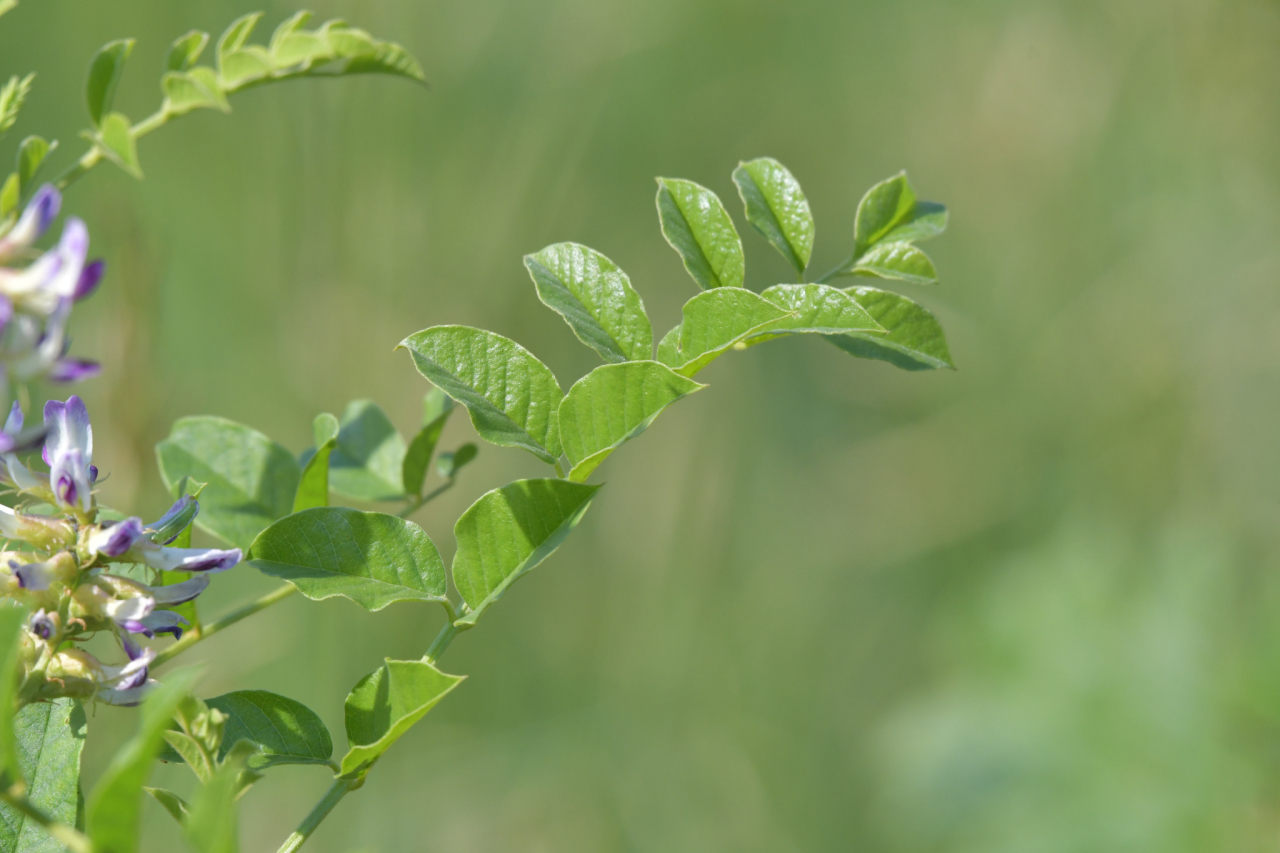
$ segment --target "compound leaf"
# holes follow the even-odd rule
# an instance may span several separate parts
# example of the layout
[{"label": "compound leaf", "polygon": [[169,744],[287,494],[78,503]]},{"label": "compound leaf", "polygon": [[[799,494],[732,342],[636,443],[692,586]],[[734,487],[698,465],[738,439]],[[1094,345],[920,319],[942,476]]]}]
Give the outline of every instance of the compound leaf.
[{"label": "compound leaf", "polygon": [[840,289],[825,284],[781,284],[766,289],[760,296],[791,315],[769,326],[767,331],[770,335],[796,333],[811,333],[828,334],[855,331],[885,333],[884,329],[853,296]]}]

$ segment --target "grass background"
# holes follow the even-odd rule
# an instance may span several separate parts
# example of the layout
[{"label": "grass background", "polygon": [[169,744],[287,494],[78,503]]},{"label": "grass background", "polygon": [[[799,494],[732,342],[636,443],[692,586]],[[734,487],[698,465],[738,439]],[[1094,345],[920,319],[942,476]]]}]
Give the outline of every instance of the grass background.
[{"label": "grass background", "polygon": [[[775,155],[802,181],[817,217],[816,269],[846,254],[857,200],[873,182],[906,167],[922,195],[952,207],[952,231],[930,246],[944,283],[917,296],[943,318],[959,372],[912,374],[848,358],[820,341],[785,341],[727,357],[702,376],[712,388],[671,411],[600,471],[608,486],[570,543],[449,651],[444,667],[471,678],[396,747],[307,847],[325,851],[1099,851],[1275,850],[1280,832],[1280,435],[1280,190],[1279,10],[1271,0],[907,0],[885,3],[814,0],[319,0],[315,8],[406,44],[425,65],[431,90],[388,78],[302,82],[242,94],[232,115],[193,114],[141,143],[144,183],[102,166],[73,189],[65,208],[86,218],[110,273],[75,319],[75,353],[102,359],[106,375],[80,388],[93,414],[106,503],[156,514],[166,503],[151,449],[180,415],[214,413],[251,424],[301,452],[314,415],[371,396],[410,432],[427,385],[393,346],[407,334],[442,322],[483,326],[517,339],[550,364],[566,388],[594,359],[537,299],[519,259],[552,241],[577,240],[605,252],[631,274],[661,334],[696,290],[657,231],[653,176],[689,177],[718,191],[743,226],[729,173],[740,158]],[[136,120],[157,105],[159,66],[169,40],[193,26],[216,32],[251,7],[228,0],[28,0],[0,22],[0,75],[38,70],[35,93],[0,157],[28,132],[60,138],[59,164],[80,150],[83,74],[93,49],[110,38],[139,37],[117,105]],[[317,708],[341,742],[341,697],[385,656],[418,657],[440,624],[436,609],[405,604],[369,615],[347,602],[292,601],[198,647],[207,695],[245,686],[279,691]],[[273,850],[327,784],[316,768],[280,768],[243,801],[244,849]],[[521,451],[485,447],[459,487],[421,516],[448,558],[453,520],[481,492],[541,467]],[[131,711],[97,709],[85,771],[93,779],[135,722]],[[213,614],[271,586],[248,567],[219,578],[203,609]],[[784,264],[756,233],[744,233],[751,288],[788,279]],[[180,846],[168,816],[148,802],[148,850]],[[466,418],[454,418],[445,443],[471,439]],[[268,2],[267,28],[294,9]],[[173,767],[156,778],[188,784]]]}]

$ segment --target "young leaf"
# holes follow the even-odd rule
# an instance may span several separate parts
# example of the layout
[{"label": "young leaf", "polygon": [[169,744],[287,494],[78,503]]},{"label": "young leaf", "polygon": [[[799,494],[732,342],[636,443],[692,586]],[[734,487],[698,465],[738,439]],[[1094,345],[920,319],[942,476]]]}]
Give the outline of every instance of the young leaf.
[{"label": "young leaf", "polygon": [[303,469],[293,504],[293,512],[297,513],[305,509],[328,506],[330,458],[331,453],[337,445],[339,430],[338,420],[331,414],[325,413],[317,416],[313,422],[313,431],[316,448],[314,453],[306,463]]},{"label": "young leaf", "polygon": [[339,507],[324,507],[306,510],[283,518],[262,532],[250,548],[248,562],[266,574],[291,582],[307,597],[317,601],[340,595],[373,612],[393,602],[405,600],[444,601],[446,588],[444,565],[434,543],[419,526],[391,515]]},{"label": "young leaf", "polygon": [[419,372],[440,389],[468,409],[473,425],[482,438],[496,445],[522,447],[549,464],[554,464],[561,452],[556,413],[563,395],[554,374],[540,361],[518,344],[495,333],[463,326],[438,326],[411,335],[398,345],[408,349]]},{"label": "young leaf", "polygon": [[307,66],[313,63],[331,58],[332,51],[327,41],[312,33],[302,32],[290,32],[277,41],[274,37],[270,51],[274,65],[278,68],[287,68],[298,65]]},{"label": "young leaf", "polygon": [[274,54],[283,40],[301,29],[311,18],[313,13],[306,10],[300,10],[280,23],[273,32],[269,44],[269,50]]},{"label": "young leaf", "polygon": [[356,778],[364,775],[372,764],[398,739],[466,677],[444,674],[425,661],[399,661],[385,659],[383,666],[361,679],[347,697],[345,705],[345,722],[350,749],[341,761],[341,777]]},{"label": "young leaf", "polygon": [[21,142],[17,157],[17,171],[23,192],[30,186],[46,157],[57,145],[56,141],[51,143],[38,136],[28,136]]},{"label": "young leaf", "polygon": [[35,75],[30,74],[22,78],[15,76],[11,77],[4,86],[0,88],[0,138],[16,123],[18,114],[26,98],[29,94]]},{"label": "young leaf", "polygon": [[657,348],[657,361],[669,367],[679,367],[683,361],[679,346],[682,327],[678,324],[667,332],[659,342]]},{"label": "young leaf", "polygon": [[357,400],[348,404],[342,416],[336,447],[330,459],[330,480],[333,490],[353,499],[372,502],[398,499],[404,497],[402,472],[406,449],[404,440],[384,412],[370,400]]},{"label": "young leaf", "polygon": [[873,245],[882,239],[894,229],[905,222],[915,208],[917,199],[905,172],[900,173],[875,185],[865,194],[858,207],[855,223],[855,257],[860,257]]},{"label": "young leaf", "polygon": [[13,172],[6,179],[4,183],[0,188],[0,233],[6,229],[6,223],[2,220],[16,209],[21,199],[21,190],[20,177],[17,172]]},{"label": "young leaf", "polygon": [[520,577],[534,568],[560,545],[580,520],[599,487],[552,479],[519,480],[481,496],[455,523],[456,550],[452,565],[453,582],[470,610],[455,623],[469,626]]},{"label": "young leaf", "polygon": [[329,764],[333,747],[329,732],[317,714],[299,702],[267,691],[246,690],[229,693],[207,700],[208,707],[222,712],[227,715],[219,758],[223,759],[237,742],[248,739],[259,748],[248,760],[248,767],[257,770],[283,764]]},{"label": "young leaf", "polygon": [[258,534],[273,522],[291,512],[300,477],[300,468],[292,454],[256,430],[217,417],[194,417],[178,420],[168,437],[157,446],[157,455],[162,477],[170,491],[184,476],[207,484],[201,496],[201,512],[196,522],[201,528],[241,549],[248,548]]},{"label": "young leaf", "polygon": [[191,809],[186,801],[176,794],[166,789],[143,786],[143,790],[157,801],[180,825],[184,825]]},{"label": "young leaf", "polygon": [[135,853],[138,847],[140,796],[166,729],[177,707],[196,682],[198,673],[189,668],[166,673],[165,679],[143,702],[139,732],[117,752],[88,798],[86,806],[87,833],[98,853]]},{"label": "young leaf", "polygon": [[882,238],[884,242],[901,242],[914,243],[930,239],[944,233],[948,223],[948,212],[945,206],[936,202],[917,201],[914,208],[902,222]]},{"label": "young leaf", "polygon": [[452,399],[437,388],[428,393],[424,400],[424,426],[414,438],[405,454],[402,470],[402,485],[406,494],[417,496],[422,494],[428,468],[442,432],[454,405]]},{"label": "young leaf", "polygon": [[853,274],[869,275],[887,279],[899,280],[914,284],[936,284],[938,279],[936,270],[930,258],[922,251],[909,243],[882,241],[860,257],[852,270]]},{"label": "young leaf", "polygon": [[620,445],[642,433],[665,408],[677,400],[706,386],[679,375],[656,361],[636,361],[627,363],[600,366],[574,384],[560,405],[559,420],[564,452],[573,466],[568,475],[569,481],[582,482]]},{"label": "young leaf", "polygon": [[86,84],[86,100],[91,119],[95,126],[101,126],[105,117],[110,113],[117,87],[123,74],[124,66],[134,46],[134,39],[126,39],[109,42],[97,51],[91,62]]},{"label": "young leaf", "polygon": [[12,710],[16,706],[22,655],[22,641],[28,614],[25,609],[6,602],[0,609],[0,710],[0,758],[0,779],[8,778],[6,786],[22,779],[15,737],[15,725]]},{"label": "young leaf", "polygon": [[781,284],[766,289],[760,296],[791,315],[767,327],[769,335],[800,333],[830,334],[858,331],[884,334],[886,330],[861,306],[853,296],[837,288],[822,284]]},{"label": "young leaf", "polygon": [[534,281],[540,300],[563,317],[579,340],[596,351],[608,363],[651,359],[653,347],[653,332],[641,299],[631,285],[627,275],[603,255],[587,247],[572,243],[559,243],[525,257],[524,261]]},{"label": "young leaf", "polygon": [[217,46],[217,57],[219,64],[219,70],[221,73],[221,63],[227,55],[240,49],[244,45],[255,26],[264,14],[259,12],[245,15],[233,21],[220,37]]},{"label": "young leaf", "polygon": [[218,78],[223,88],[229,90],[239,88],[250,82],[267,77],[274,69],[274,62],[265,49],[257,45],[249,45],[221,55],[218,72]]},{"label": "young leaf", "polygon": [[447,451],[440,453],[437,459],[437,472],[447,480],[453,480],[458,474],[460,470],[476,458],[478,454],[478,447],[473,443],[467,443],[452,451]]},{"label": "young leaf", "polygon": [[95,140],[105,155],[137,180],[143,177],[138,160],[136,139],[129,119],[121,113],[113,112],[102,118],[100,131]]},{"label": "young leaf", "polygon": [[237,796],[241,790],[240,776],[244,769],[241,762],[231,761],[221,766],[196,793],[192,800],[184,826],[187,840],[196,853],[238,853],[238,809],[236,804]]},{"label": "young leaf", "polygon": [[657,204],[662,232],[668,243],[681,255],[686,269],[703,290],[721,287],[743,287],[745,260],[740,238],[722,203],[713,192],[691,181],[658,178]]},{"label": "young leaf", "polygon": [[[53,701],[27,704],[18,712],[14,721],[19,765],[27,785],[27,797],[41,811],[58,822],[71,826],[76,825],[81,803],[79,780],[82,750],[85,742],[86,720],[80,702],[62,697]],[[63,849],[36,822],[6,804],[0,804],[0,850],[16,853],[52,853]]]},{"label": "young leaf", "polygon": [[405,77],[420,83],[426,83],[425,74],[420,64],[407,50],[398,44],[387,42],[377,42],[373,52],[352,57],[346,64],[341,73],[348,74],[378,73]]},{"label": "young leaf", "polygon": [[208,43],[209,35],[204,32],[193,30],[173,41],[166,58],[165,70],[172,72],[183,72],[195,65]]},{"label": "young leaf", "polygon": [[954,368],[943,331],[937,319],[926,309],[914,302],[895,293],[868,287],[858,287],[847,290],[889,333],[876,335],[856,332],[843,335],[833,335],[826,338],[840,348],[857,357],[882,360],[906,370],[920,370]]},{"label": "young leaf", "polygon": [[796,180],[782,164],[771,158],[761,158],[739,164],[732,174],[745,207],[747,218],[751,225],[783,255],[799,274],[803,273],[809,262],[813,245],[815,226],[808,202]]},{"label": "young leaf", "polygon": [[225,113],[230,111],[230,107],[214,74],[209,68],[198,67],[186,72],[168,72],[162,77],[161,85],[165,98],[165,111],[174,115],[182,115],[196,109],[206,108],[217,109]]},{"label": "young leaf", "polygon": [[726,288],[702,293],[689,300],[683,308],[683,319],[680,328],[678,364],[669,365],[678,373],[687,377],[693,376],[729,348],[755,334],[766,331],[771,325],[789,316],[789,312],[780,308],[752,291],[736,288]]}]

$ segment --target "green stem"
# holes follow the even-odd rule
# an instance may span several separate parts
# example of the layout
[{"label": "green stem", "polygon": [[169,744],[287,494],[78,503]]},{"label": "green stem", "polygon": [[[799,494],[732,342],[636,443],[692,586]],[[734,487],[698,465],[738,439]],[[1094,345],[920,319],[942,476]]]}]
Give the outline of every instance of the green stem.
[{"label": "green stem", "polygon": [[453,487],[455,480],[450,478],[448,481],[422,497],[413,499],[410,504],[399,512],[398,516],[405,519],[446,491]]},{"label": "green stem", "polygon": [[433,641],[424,656],[424,661],[430,664],[435,665],[456,636],[465,630],[455,625],[451,618],[442,628]]},{"label": "green stem", "polygon": [[156,666],[168,661],[200,641],[284,599],[297,592],[297,588],[291,584],[285,584],[242,607],[212,622],[205,624],[198,630],[193,630],[158,654],[153,663]]},{"label": "green stem", "polygon": [[553,463],[554,467],[557,477],[564,480],[565,475],[561,464],[558,459]]},{"label": "green stem", "polygon": [[852,253],[849,258],[826,273],[822,276],[815,280],[815,283],[826,283],[851,267],[858,255]]},{"label": "green stem", "polygon": [[293,853],[302,846],[318,826],[346,794],[358,787],[362,782],[355,780],[337,779],[299,826],[286,840],[276,853]]},{"label": "green stem", "polygon": [[18,784],[5,791],[0,791],[0,799],[24,814],[45,829],[51,837],[73,853],[92,853],[93,846],[87,837],[72,827],[55,820],[47,815],[28,800],[22,790],[24,786]]}]

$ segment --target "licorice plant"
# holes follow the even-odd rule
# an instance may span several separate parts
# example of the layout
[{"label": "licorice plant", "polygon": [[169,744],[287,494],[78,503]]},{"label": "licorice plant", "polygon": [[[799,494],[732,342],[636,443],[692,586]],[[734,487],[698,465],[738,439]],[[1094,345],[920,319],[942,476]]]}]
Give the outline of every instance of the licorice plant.
[{"label": "licorice plant", "polygon": [[[431,326],[399,342],[428,383],[422,423],[407,442],[377,405],[364,399],[313,421],[314,447],[296,455],[252,428],[217,417],[182,418],[157,448],[158,465],[175,503],[154,523],[98,504],[99,475],[89,414],[79,396],[47,400],[38,419],[31,410],[32,389],[94,376],[98,365],[67,355],[66,331],[73,307],[104,280],[103,262],[88,260],[89,229],[70,216],[52,248],[36,248],[61,213],[63,190],[104,160],[140,176],[137,140],[193,109],[229,110],[229,97],[244,88],[296,78],[377,72],[422,81],[422,68],[404,49],[336,20],[308,30],[308,12],[282,22],[265,45],[249,42],[260,14],[236,20],[216,42],[212,64],[200,65],[210,37],[195,31],[176,40],[166,58],[160,110],[135,124],[112,106],[132,41],[107,43],[91,61],[86,88],[88,150],[48,184],[37,180],[57,144],[31,135],[17,147],[17,167],[0,188],[0,376],[12,402],[0,439],[4,501],[0,508],[0,702],[0,851],[136,852],[143,794],[152,796],[178,821],[194,851],[216,853],[237,850],[237,802],[263,774],[282,764],[308,764],[333,775],[330,790],[278,849],[296,851],[342,798],[361,787],[383,753],[464,679],[438,667],[453,639],[476,626],[515,581],[542,563],[578,525],[601,487],[587,482],[614,451],[646,430],[668,406],[706,387],[694,378],[722,354],[794,335],[818,335],[849,354],[916,371],[952,367],[943,332],[931,312],[896,292],[837,280],[877,278],[917,285],[936,284],[935,266],[917,244],[946,229],[946,208],[917,198],[904,173],[873,186],[858,206],[849,259],[821,277],[807,276],[815,230],[807,199],[790,171],[769,157],[743,162],[732,172],[749,222],[795,269],[795,279],[757,292],[744,288],[744,252],[734,223],[717,195],[690,180],[658,178],[657,205],[661,231],[700,290],[683,306],[683,321],[656,341],[642,299],[622,270],[594,249],[568,242],[549,246],[523,259],[538,295],[604,363],[563,390],[558,378],[526,348],[494,332],[457,325]],[[347,750],[335,758],[331,736],[316,713],[286,697],[254,689],[201,699],[193,669],[160,670],[189,647],[296,593],[316,601],[339,595],[372,612],[401,601],[438,603],[448,620],[420,660],[387,660],[355,684],[345,701]],[[526,450],[549,467],[546,478],[518,480],[483,494],[456,522],[454,555],[448,568],[431,538],[408,518],[452,485],[478,451],[474,443],[437,453],[445,421],[459,404],[484,442]],[[87,704],[140,705],[138,730],[84,795],[79,774]],[[284,583],[239,610],[205,621],[197,606],[199,594],[252,568]],[[145,785],[156,760],[184,763],[197,778],[188,797]],[[33,85],[29,75],[0,88],[0,135],[12,128]],[[391,505],[386,513],[330,505],[332,496]],[[225,548],[191,548],[192,525],[223,541]],[[17,4],[0,0],[0,15]]]}]

